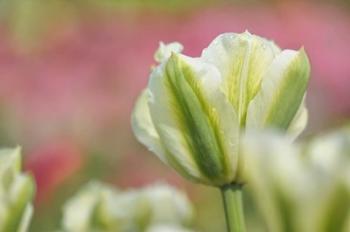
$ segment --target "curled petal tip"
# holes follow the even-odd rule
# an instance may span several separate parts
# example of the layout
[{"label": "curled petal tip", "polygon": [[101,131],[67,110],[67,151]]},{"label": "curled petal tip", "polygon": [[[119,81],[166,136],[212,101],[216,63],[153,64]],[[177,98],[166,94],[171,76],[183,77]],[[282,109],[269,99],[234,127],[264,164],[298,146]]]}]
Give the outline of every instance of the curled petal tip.
[{"label": "curled petal tip", "polygon": [[154,59],[159,63],[161,63],[167,60],[172,54],[173,53],[181,53],[183,49],[183,45],[177,42],[173,42],[168,44],[162,43],[164,42],[159,42],[159,46],[157,50],[154,55]]}]

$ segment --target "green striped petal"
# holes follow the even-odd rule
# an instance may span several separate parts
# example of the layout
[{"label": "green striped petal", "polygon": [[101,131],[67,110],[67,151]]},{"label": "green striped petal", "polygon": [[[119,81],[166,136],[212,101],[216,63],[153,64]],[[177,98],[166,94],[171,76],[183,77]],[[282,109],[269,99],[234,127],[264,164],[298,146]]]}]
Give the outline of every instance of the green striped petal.
[{"label": "green striped petal", "polygon": [[247,122],[247,127],[254,128],[272,127],[287,130],[298,111],[303,99],[309,79],[310,69],[308,58],[304,50],[302,49],[298,51],[285,50],[276,57],[264,75],[260,91],[250,104],[248,109]]},{"label": "green striped petal", "polygon": [[[150,95],[149,90],[145,89],[138,98],[132,115],[132,128],[135,135],[139,142],[143,144],[161,160],[165,163],[174,167],[179,172],[185,173],[186,177],[195,180],[197,180],[200,175],[199,171],[193,168],[193,166],[196,166],[192,159],[185,159],[181,156],[178,156],[178,159],[174,159],[164,147],[161,143],[160,138],[151,118],[150,111],[148,103]],[[175,131],[171,128],[167,130],[165,126],[164,133],[172,142],[174,136],[175,140],[179,131],[175,130]],[[183,146],[180,146],[173,149],[178,149],[173,153],[178,154],[183,154],[187,151],[183,151]],[[151,75],[157,75],[157,70]],[[183,163],[184,168],[180,166],[179,163]]]},{"label": "green striped petal", "polygon": [[[149,89],[151,94],[150,103],[150,110],[152,118],[161,140],[168,153],[168,159],[175,168],[183,170],[180,173],[192,176],[203,182],[218,184],[226,183],[232,176],[237,165],[235,159],[236,155],[233,150],[238,132],[235,122],[235,115],[224,95],[220,90],[222,81],[219,72],[215,67],[200,60],[173,53],[168,62],[160,66],[152,73],[149,85]],[[225,142],[223,137],[228,140]]]},{"label": "green striped petal", "polygon": [[238,114],[241,126],[244,126],[247,108],[250,101],[252,100],[259,90],[263,74],[277,54],[280,53],[280,49],[272,42],[257,36],[252,35],[248,32],[240,34],[230,33],[226,33],[219,36],[210,44],[208,48],[203,51],[202,56],[203,59],[215,65],[221,73],[224,80],[223,84],[226,95]]}]

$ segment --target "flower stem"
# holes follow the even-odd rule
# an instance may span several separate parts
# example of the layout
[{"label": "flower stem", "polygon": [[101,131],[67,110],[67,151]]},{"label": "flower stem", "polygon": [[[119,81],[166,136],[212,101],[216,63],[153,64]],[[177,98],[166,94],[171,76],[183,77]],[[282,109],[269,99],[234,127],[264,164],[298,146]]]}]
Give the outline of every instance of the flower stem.
[{"label": "flower stem", "polygon": [[242,193],[242,186],[240,185],[226,185],[221,188],[221,190],[223,201],[225,213],[227,227],[227,231],[230,232],[245,232],[246,230],[245,225],[243,208]]}]

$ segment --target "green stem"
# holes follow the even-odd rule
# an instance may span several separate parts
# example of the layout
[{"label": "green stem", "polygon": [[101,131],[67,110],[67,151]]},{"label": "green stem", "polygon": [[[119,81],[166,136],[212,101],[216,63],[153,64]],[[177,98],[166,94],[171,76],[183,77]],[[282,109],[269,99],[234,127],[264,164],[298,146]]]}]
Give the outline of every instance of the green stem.
[{"label": "green stem", "polygon": [[246,232],[245,225],[243,208],[242,193],[242,186],[240,185],[226,185],[221,188],[221,190],[223,201],[227,226],[227,231],[230,232]]}]

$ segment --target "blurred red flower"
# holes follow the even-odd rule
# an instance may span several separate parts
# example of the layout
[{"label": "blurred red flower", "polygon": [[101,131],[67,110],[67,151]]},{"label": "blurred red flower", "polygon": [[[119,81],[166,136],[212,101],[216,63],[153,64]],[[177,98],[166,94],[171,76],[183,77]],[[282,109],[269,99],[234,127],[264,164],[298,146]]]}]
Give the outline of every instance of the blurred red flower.
[{"label": "blurred red flower", "polygon": [[25,166],[26,166],[26,170],[32,173],[36,181],[37,189],[36,199],[39,203],[50,199],[56,189],[76,173],[82,165],[82,157],[78,147],[72,143],[59,141],[55,141],[53,142],[37,146],[28,154]]}]

